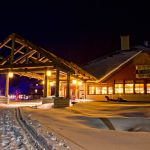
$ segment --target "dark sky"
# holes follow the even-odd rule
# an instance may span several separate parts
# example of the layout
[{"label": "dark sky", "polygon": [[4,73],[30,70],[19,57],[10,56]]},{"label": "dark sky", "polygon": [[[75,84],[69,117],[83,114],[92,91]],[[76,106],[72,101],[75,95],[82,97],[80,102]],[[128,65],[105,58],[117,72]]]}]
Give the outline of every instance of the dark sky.
[{"label": "dark sky", "polygon": [[125,34],[129,34],[131,37],[131,45],[140,44],[145,40],[150,40],[150,21],[149,5],[147,1],[147,3],[135,1],[132,2],[120,0],[103,1],[99,0],[95,1],[93,0],[89,1],[79,0],[81,1],[73,0],[67,1],[63,0],[59,1],[55,0],[51,1],[32,1],[16,1],[12,0],[11,2],[6,1],[1,3],[0,14],[0,41],[1,41],[14,31],[34,43],[39,45],[66,59],[82,64],[88,61],[114,50],[120,49],[120,35]]}]

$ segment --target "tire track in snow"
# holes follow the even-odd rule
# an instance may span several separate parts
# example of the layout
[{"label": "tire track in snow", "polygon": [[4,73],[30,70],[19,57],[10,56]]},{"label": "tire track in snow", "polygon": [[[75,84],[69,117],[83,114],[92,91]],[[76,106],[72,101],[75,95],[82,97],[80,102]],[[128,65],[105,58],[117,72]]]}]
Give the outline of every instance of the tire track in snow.
[{"label": "tire track in snow", "polygon": [[105,118],[98,118],[103,121],[103,123],[107,126],[109,130],[115,130],[115,128],[109,119]]}]

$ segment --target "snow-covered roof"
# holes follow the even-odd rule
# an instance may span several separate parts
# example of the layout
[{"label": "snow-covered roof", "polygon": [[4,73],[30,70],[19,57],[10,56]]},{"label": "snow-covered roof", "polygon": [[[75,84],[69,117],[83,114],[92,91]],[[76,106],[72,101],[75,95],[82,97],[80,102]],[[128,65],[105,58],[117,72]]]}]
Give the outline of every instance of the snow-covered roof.
[{"label": "snow-covered roof", "polygon": [[103,79],[108,75],[109,75],[113,72],[115,71],[123,65],[133,58],[141,52],[141,50],[137,49],[133,49],[135,50],[123,50],[117,51],[108,55],[94,60],[90,62],[86,65],[83,68],[94,76],[98,79],[102,80]]}]

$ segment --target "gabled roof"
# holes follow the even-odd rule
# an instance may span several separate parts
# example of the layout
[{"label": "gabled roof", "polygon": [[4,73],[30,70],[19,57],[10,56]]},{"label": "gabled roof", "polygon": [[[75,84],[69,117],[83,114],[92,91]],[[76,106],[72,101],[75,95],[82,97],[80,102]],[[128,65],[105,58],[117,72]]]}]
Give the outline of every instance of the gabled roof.
[{"label": "gabled roof", "polygon": [[107,77],[117,70],[132,59],[140,53],[143,51],[140,49],[132,49],[130,50],[120,50],[103,57],[96,59],[90,62],[86,65],[83,68],[94,76],[100,81],[102,81]]},{"label": "gabled roof", "polygon": [[59,68],[61,71],[66,72],[70,72],[71,75],[79,78],[85,80],[95,80],[95,77],[90,74],[82,69],[82,68],[71,62],[69,62],[57,56],[49,51],[34,44],[20,36],[15,33],[14,33],[10,35],[1,43],[0,44],[0,55],[4,57],[0,61],[0,73],[3,73],[8,72],[9,69],[21,75],[25,75],[29,77],[33,77],[39,79],[43,79],[43,75],[42,74],[38,72],[41,68],[44,72],[44,68],[48,68],[55,69]]}]

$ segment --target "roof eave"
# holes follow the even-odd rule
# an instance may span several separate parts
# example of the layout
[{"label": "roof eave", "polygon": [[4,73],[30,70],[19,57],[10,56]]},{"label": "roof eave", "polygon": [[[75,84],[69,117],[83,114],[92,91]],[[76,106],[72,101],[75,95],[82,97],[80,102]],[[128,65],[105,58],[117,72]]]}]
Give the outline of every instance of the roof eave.
[{"label": "roof eave", "polygon": [[118,66],[114,68],[114,69],[110,71],[99,79],[98,82],[102,82],[112,75],[112,74],[118,70],[123,66],[126,64],[138,55],[142,52],[144,51],[142,50],[140,51],[125,61]]}]

